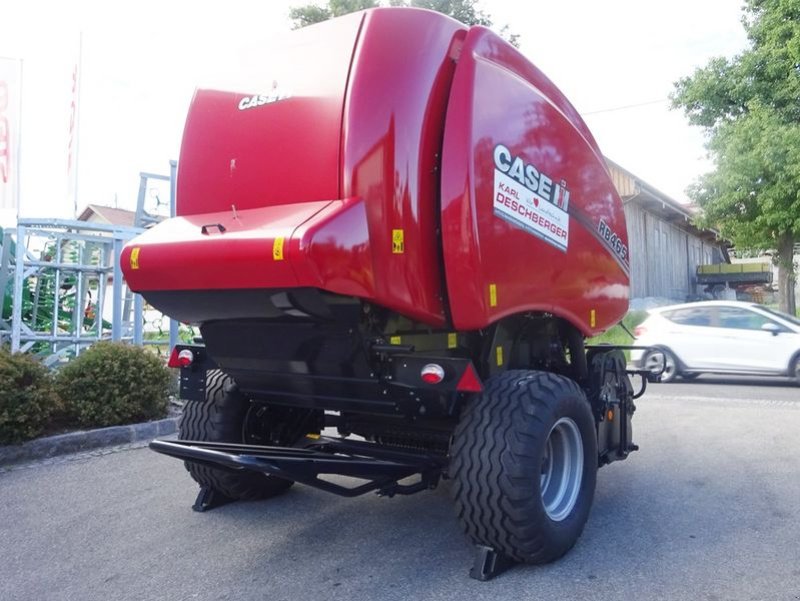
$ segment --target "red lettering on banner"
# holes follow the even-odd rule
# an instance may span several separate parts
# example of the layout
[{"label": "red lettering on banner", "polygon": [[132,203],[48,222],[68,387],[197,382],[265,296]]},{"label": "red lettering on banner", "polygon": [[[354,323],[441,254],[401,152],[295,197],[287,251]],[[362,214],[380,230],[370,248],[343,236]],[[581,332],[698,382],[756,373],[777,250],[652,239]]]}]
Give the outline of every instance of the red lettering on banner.
[{"label": "red lettering on banner", "polygon": [[566,240],[568,235],[566,230],[552,222],[543,215],[529,209],[526,205],[519,202],[513,198],[504,194],[510,192],[510,188],[501,184],[499,187],[501,191],[497,193],[495,202],[508,208],[513,212],[517,214],[523,219],[527,220],[537,225],[553,234],[560,239]]}]

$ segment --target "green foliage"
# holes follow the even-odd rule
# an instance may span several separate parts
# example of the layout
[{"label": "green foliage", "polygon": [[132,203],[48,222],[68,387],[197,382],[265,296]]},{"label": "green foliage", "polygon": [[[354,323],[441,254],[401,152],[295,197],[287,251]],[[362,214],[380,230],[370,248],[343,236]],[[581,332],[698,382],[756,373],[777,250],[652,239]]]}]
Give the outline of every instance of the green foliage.
[{"label": "green foliage", "polygon": [[[587,340],[587,344],[633,345],[634,339],[629,335],[621,325],[617,324],[602,334]],[[648,314],[646,311],[631,311],[622,319],[622,324],[632,333],[634,328],[644,321]]]},{"label": "green foliage", "polygon": [[145,349],[121,343],[99,342],[88,349],[61,369],[55,377],[56,390],[64,403],[66,417],[70,423],[83,427],[102,427],[148,420],[163,417],[166,413],[171,375],[160,359]]},{"label": "green foliage", "polygon": [[50,373],[46,368],[29,356],[22,354],[11,354],[0,347],[0,444],[15,444],[35,437],[42,433],[52,416],[59,408],[58,397],[54,394]]},{"label": "green foliage", "polygon": [[461,22],[470,25],[481,25],[489,27],[493,24],[489,15],[476,7],[478,1],[474,0],[411,0],[409,5],[418,8],[428,9],[448,15]]},{"label": "green foliage", "polygon": [[783,122],[775,109],[752,105],[747,112],[734,122],[721,124],[709,141],[708,147],[716,160],[716,170],[703,176],[690,190],[690,195],[705,209],[701,222],[707,226],[718,227],[723,235],[733,240],[740,246],[765,249],[777,248],[781,233],[800,232],[800,126]]},{"label": "green foliage", "polygon": [[785,312],[794,313],[794,267],[792,263],[792,247],[800,237],[800,84],[800,0],[747,0],[743,20],[751,46],[741,54],[730,59],[717,58],[676,83],[672,99],[673,107],[682,108],[691,123],[705,128],[708,135],[708,150],[715,163],[715,170],[701,177],[687,192],[703,209],[702,225],[717,229],[739,247],[775,249],[779,273],[780,305]]},{"label": "green foliage", "polygon": [[336,17],[378,6],[377,0],[329,0],[326,6],[320,6],[316,4],[309,4],[298,7],[291,8],[289,15],[291,20],[294,21],[293,28],[298,29],[313,24],[325,21]]},{"label": "green foliage", "polygon": [[[448,15],[467,25],[482,25],[488,27],[492,27],[492,21],[489,15],[477,7],[479,0],[388,0],[388,5],[395,7],[411,7],[428,9]],[[378,7],[382,4],[377,0],[328,0],[327,4],[323,5],[315,4],[308,4],[290,9],[289,15],[295,29],[361,10]],[[511,34],[508,24],[500,29],[500,35],[517,48],[519,45],[519,34]]]},{"label": "green foliage", "polygon": [[716,58],[689,77],[683,78],[676,83],[672,101],[675,108],[683,108],[690,122],[713,130],[726,122],[733,121],[746,114],[755,106],[767,107],[774,110],[784,123],[800,122],[800,69],[800,0],[748,0],[744,8],[744,23],[750,42],[750,48],[732,59]]}]

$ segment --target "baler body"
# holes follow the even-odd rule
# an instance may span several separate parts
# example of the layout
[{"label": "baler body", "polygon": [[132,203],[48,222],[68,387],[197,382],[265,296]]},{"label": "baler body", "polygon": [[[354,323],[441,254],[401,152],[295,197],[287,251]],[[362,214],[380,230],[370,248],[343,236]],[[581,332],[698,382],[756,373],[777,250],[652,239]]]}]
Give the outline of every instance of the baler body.
[{"label": "baler body", "polygon": [[484,27],[468,28],[445,16],[425,10],[381,9],[355,14],[292,33],[291,41],[268,56],[254,56],[252,77],[237,90],[198,89],[187,117],[178,170],[177,216],[150,229],[125,247],[121,263],[129,286],[156,307],[181,320],[201,324],[231,320],[332,315],[324,308],[345,299],[382,308],[426,328],[463,332],[483,329],[506,317],[531,312],[552,314],[569,322],[586,336],[614,325],[627,311],[628,285],[627,233],[622,206],[595,142],[580,116],[553,84],[512,46]]},{"label": "baler body", "polygon": [[[182,459],[202,490],[194,507],[202,510],[220,501],[269,497],[298,482],[349,497],[375,490],[381,495],[409,494],[434,487],[441,477],[451,477],[458,516],[478,551],[474,577],[488,579],[511,560],[542,564],[563,555],[576,541],[589,514],[598,466],[626,458],[633,449],[631,422],[635,396],[621,347],[585,345],[585,338],[619,321],[628,308],[628,251],[624,211],[592,134],[562,93],[516,49],[484,27],[466,27],[436,12],[388,7],[365,11],[297,31],[270,55],[251,53],[252,73],[242,84],[197,91],[187,117],[178,170],[177,216],[153,227],[124,247],[121,259],[128,285],[169,316],[199,325],[203,344],[176,346],[169,364],[181,367],[181,395],[187,400],[178,440],[153,440],[154,450]],[[340,438],[320,436],[324,428],[337,428]]]}]

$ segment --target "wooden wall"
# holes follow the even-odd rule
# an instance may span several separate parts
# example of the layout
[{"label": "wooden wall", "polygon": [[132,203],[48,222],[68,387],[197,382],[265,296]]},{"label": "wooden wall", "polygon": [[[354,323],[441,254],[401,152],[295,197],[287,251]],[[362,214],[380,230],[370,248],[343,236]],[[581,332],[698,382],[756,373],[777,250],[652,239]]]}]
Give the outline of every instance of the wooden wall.
[{"label": "wooden wall", "polygon": [[635,198],[625,205],[631,263],[631,298],[661,297],[676,301],[683,301],[697,294],[694,282],[697,265],[721,261],[721,253],[715,246],[648,211],[637,203]]}]

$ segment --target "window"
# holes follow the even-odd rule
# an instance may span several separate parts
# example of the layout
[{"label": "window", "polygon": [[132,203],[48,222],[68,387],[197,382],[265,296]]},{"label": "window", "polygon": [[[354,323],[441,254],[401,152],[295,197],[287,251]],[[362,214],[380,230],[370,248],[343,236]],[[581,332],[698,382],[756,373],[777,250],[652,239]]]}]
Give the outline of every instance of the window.
[{"label": "window", "polygon": [[796,325],[800,326],[800,319],[791,316],[791,315],[769,308],[763,305],[760,309],[774,315],[779,317],[787,321]]},{"label": "window", "polygon": [[685,308],[671,311],[663,314],[668,320],[681,325],[702,326],[711,326],[711,314],[709,309],[705,308]]},{"label": "window", "polygon": [[725,328],[755,330],[759,330],[765,323],[775,323],[767,317],[749,310],[731,307],[719,307],[719,326]]}]

